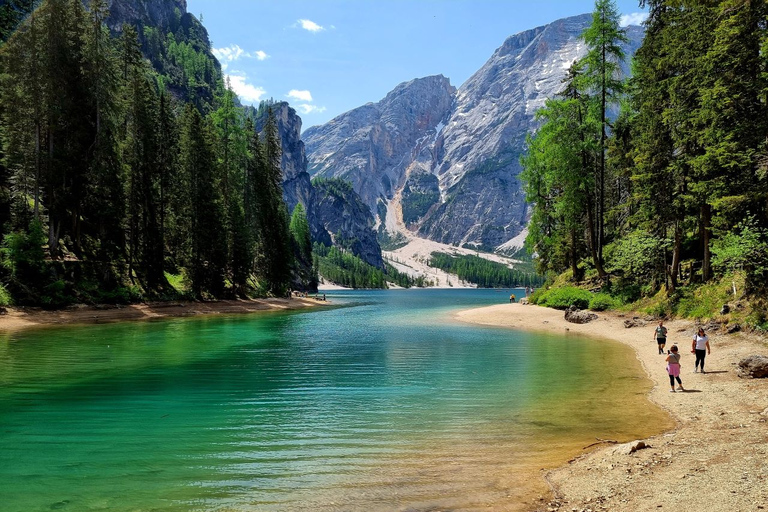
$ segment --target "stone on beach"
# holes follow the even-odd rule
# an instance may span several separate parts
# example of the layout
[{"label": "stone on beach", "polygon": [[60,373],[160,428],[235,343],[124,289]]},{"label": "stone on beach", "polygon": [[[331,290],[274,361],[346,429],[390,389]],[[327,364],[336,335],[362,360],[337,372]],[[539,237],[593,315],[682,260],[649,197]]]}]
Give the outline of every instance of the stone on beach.
[{"label": "stone on beach", "polygon": [[571,323],[582,324],[588,323],[598,318],[598,315],[585,311],[579,310],[572,306],[566,311],[564,316],[565,320]]},{"label": "stone on beach", "polygon": [[738,364],[738,375],[743,378],[768,378],[768,357],[761,355],[753,355],[741,360]]},{"label": "stone on beach", "polygon": [[613,453],[623,455],[629,455],[635,453],[636,451],[651,447],[641,440],[637,440],[632,442],[626,443],[618,446],[613,449]]}]

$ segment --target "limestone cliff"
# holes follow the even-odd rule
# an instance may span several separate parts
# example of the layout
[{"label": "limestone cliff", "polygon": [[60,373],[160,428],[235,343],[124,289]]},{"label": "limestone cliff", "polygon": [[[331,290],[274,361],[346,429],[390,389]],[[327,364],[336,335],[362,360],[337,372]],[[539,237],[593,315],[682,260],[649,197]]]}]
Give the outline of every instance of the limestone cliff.
[{"label": "limestone cliff", "polygon": [[[384,268],[380,247],[373,229],[374,220],[370,211],[351,187],[333,186],[327,183],[314,187],[307,171],[307,162],[304,145],[301,139],[301,131],[302,121],[294,109],[284,102],[272,104],[282,148],[281,165],[283,173],[283,195],[290,213],[300,202],[307,213],[313,240],[329,245],[335,244],[344,247],[368,263],[379,268]],[[251,108],[250,113],[254,118],[257,131],[262,131],[265,119],[258,117],[255,110]]]},{"label": "limestone cliff", "polygon": [[[366,105],[339,116],[325,125],[308,129],[304,134],[311,175],[340,176],[349,179],[371,210],[388,230],[394,226],[386,207],[399,212],[401,223],[426,238],[446,243],[494,249],[502,246],[519,235],[527,224],[528,210],[518,177],[521,170],[519,162],[527,133],[535,127],[534,115],[547,99],[555,96],[562,88],[562,80],[571,64],[585,54],[586,48],[580,36],[591,21],[590,14],[560,20],[510,37],[498,48],[487,62],[456,91],[444,76],[422,78],[399,85],[380,102]],[[642,42],[643,30],[639,27],[628,27],[627,34],[630,40],[624,51],[630,57]],[[425,172],[437,179],[437,195],[433,184],[423,178]]]}]

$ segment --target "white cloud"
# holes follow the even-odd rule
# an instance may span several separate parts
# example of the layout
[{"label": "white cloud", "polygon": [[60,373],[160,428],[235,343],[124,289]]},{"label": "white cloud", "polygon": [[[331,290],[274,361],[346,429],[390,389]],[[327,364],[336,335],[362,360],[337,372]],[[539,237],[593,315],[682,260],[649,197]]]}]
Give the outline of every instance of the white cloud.
[{"label": "white cloud", "polygon": [[287,97],[298,101],[309,102],[313,101],[311,94],[309,90],[299,90],[293,89],[286,95]]},{"label": "white cloud", "polygon": [[306,19],[299,19],[297,21],[301,28],[308,31],[315,33],[325,30],[324,27],[310,20]]},{"label": "white cloud", "polygon": [[300,104],[296,106],[303,114],[322,113],[326,111],[326,107],[319,107],[314,105],[304,104]]},{"label": "white cloud", "polygon": [[261,87],[254,86],[254,85],[247,82],[247,76],[243,75],[225,75],[225,77],[229,82],[232,89],[244,103],[255,103],[261,100],[264,95],[266,95],[266,91]]},{"label": "white cloud", "polygon": [[270,56],[265,52],[261,50],[253,52],[247,52],[238,45],[234,44],[230,46],[222,48],[215,48],[211,50],[213,54],[221,63],[223,68],[227,68],[228,63],[237,61],[243,58],[254,58],[260,61],[266,60]]},{"label": "white cloud", "polygon": [[640,13],[636,13],[626,14],[622,15],[620,19],[620,26],[625,27],[631,25],[640,25],[648,18],[648,13],[638,12]]}]

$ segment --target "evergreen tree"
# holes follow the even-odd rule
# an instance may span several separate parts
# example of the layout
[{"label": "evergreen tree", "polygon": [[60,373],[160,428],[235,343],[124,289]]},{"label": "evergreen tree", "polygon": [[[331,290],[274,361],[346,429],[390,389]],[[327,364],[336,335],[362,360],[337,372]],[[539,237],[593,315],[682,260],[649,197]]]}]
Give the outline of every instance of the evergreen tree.
[{"label": "evergreen tree", "polygon": [[83,36],[86,60],[84,67],[85,78],[92,93],[91,102],[87,107],[90,113],[94,139],[88,156],[87,191],[83,207],[84,229],[88,237],[87,251],[95,256],[103,282],[115,287],[123,273],[122,266],[125,244],[123,220],[125,216],[124,180],[118,140],[119,125],[117,121],[123,114],[118,101],[119,71],[113,43],[104,23],[107,15],[106,1],[102,0],[92,0],[90,4],[88,29]]},{"label": "evergreen tree", "polygon": [[283,295],[289,286],[293,261],[287,209],[282,194],[281,144],[274,112],[269,108],[261,144],[261,158],[256,158],[253,181],[258,228],[257,273],[262,277],[268,292],[275,295]]},{"label": "evergreen tree", "polygon": [[187,269],[192,291],[197,298],[206,295],[221,296],[224,288],[224,274],[226,262],[225,238],[222,223],[223,211],[221,198],[219,192],[219,179],[215,172],[216,166],[214,151],[210,144],[213,139],[211,131],[196,108],[188,103],[183,114],[180,144],[180,169],[188,196],[182,202],[184,210],[180,213],[186,220],[186,244],[183,264]]},{"label": "evergreen tree", "polygon": [[596,188],[595,219],[595,245],[596,251],[595,266],[601,278],[606,276],[603,266],[603,246],[605,242],[605,215],[606,152],[609,123],[608,116],[608,107],[615,105],[622,90],[621,70],[620,65],[625,58],[620,44],[629,41],[620,26],[619,13],[614,0],[596,0],[592,23],[582,36],[589,50],[578,66],[583,72],[581,79],[584,88],[592,97],[596,107],[597,123],[599,124],[599,143],[595,184]]}]

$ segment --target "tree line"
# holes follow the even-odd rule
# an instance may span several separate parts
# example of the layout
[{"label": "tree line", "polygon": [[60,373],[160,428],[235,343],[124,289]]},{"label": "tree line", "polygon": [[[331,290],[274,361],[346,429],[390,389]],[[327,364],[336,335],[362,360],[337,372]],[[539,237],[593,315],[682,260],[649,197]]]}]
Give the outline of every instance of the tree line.
[{"label": "tree line", "polygon": [[712,2],[645,0],[639,3],[649,11],[644,40],[632,63],[633,73],[630,79],[620,77],[625,37],[614,1],[597,0],[591,26],[582,34],[588,53],[570,68],[561,93],[536,114],[541,128],[529,135],[522,176],[529,201],[535,203],[527,243],[543,273],[558,274],[569,271],[576,281],[591,277],[607,286],[642,282],[646,295],[664,288],[671,294],[686,283],[711,281],[733,271],[744,271],[749,293],[764,293],[768,275],[768,3],[743,0]]},{"label": "tree line", "polygon": [[513,269],[501,263],[495,262],[473,255],[451,255],[434,251],[429,262],[429,266],[441,269],[449,273],[456,274],[461,280],[475,284],[481,288],[503,288],[524,287],[528,286],[537,287],[543,283],[543,277],[535,274]]},{"label": "tree line", "polygon": [[[135,27],[124,25],[117,38],[104,26],[108,14],[105,0],[92,0],[87,10],[80,0],[44,0],[0,48],[0,223],[3,241],[4,281],[17,303],[60,305],[69,300],[98,301],[99,295],[129,288],[144,297],[170,297],[177,291],[169,284],[168,275],[184,275],[187,293],[195,298],[244,296],[251,293],[283,295],[291,285],[297,263],[308,260],[308,241],[297,217],[292,234],[282,193],[281,148],[276,122],[267,104],[264,132],[257,134],[252,121],[245,117],[232,90],[204,60],[191,58],[179,65],[190,88],[198,78],[215,82],[211,102],[194,95],[187,101],[167,89],[173,79],[156,71],[142,53],[142,43]],[[166,54],[179,61],[202,41],[178,41],[180,36],[161,38],[146,30],[147,40],[166,45]]]}]

